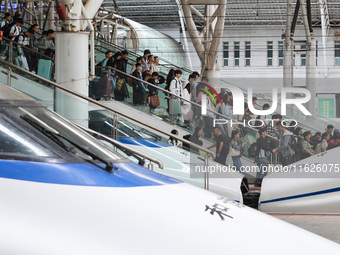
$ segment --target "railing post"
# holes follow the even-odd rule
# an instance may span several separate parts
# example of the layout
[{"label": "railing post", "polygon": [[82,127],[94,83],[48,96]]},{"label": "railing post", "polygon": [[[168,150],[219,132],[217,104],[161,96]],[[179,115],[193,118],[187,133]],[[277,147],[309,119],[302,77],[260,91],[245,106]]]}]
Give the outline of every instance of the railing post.
[{"label": "railing post", "polygon": [[[11,87],[12,87],[11,79],[12,77],[12,68],[10,67],[8,67],[7,78],[7,85]],[[13,63],[13,43],[14,42],[10,41],[9,46],[9,62],[12,63]]]},{"label": "railing post", "polygon": [[113,116],[113,124],[112,122],[114,129],[113,127],[113,131],[112,136],[114,140],[118,140],[118,116],[119,115],[115,114]]},{"label": "railing post", "polygon": [[10,40],[9,47],[9,61],[12,65],[13,63],[13,42],[14,41]]},{"label": "railing post", "polygon": [[204,189],[209,190],[209,174],[208,169],[209,171],[208,164],[208,158],[209,158],[208,154],[205,155],[204,166]]},{"label": "railing post", "polygon": [[12,87],[11,80],[11,76],[12,70],[9,66],[8,68],[7,77],[7,85],[11,87]]}]

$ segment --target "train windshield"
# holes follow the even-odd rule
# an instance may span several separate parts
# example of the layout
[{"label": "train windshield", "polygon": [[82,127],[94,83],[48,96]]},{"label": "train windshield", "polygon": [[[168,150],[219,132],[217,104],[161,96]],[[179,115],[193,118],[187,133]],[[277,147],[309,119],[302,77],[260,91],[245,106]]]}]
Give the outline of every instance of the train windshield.
[{"label": "train windshield", "polygon": [[49,140],[63,149],[86,161],[98,160],[106,164],[110,164],[124,158],[117,153],[107,149],[104,145],[88,134],[80,130],[59,116],[44,108],[18,108],[20,111],[20,119],[48,138]]},{"label": "train windshield", "polygon": [[56,154],[51,151],[47,148],[28,136],[24,133],[19,130],[14,124],[4,119],[0,118],[0,154],[3,158],[6,154],[6,159],[11,155],[15,155],[19,154],[23,156],[40,157],[56,157]]}]

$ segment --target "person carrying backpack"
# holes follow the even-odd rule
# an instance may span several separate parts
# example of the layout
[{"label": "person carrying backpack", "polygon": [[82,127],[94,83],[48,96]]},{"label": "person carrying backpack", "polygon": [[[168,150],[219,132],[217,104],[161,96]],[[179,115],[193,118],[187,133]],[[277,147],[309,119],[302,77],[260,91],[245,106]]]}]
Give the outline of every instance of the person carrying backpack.
[{"label": "person carrying backpack", "polygon": [[293,138],[293,134],[284,127],[279,120],[276,124],[276,128],[280,133],[279,143],[278,147],[273,150],[273,153],[280,153],[282,166],[286,166],[291,164],[294,162],[293,157],[294,150],[291,147],[291,139]]},{"label": "person carrying backpack", "polygon": [[20,18],[16,20],[16,23],[12,26],[11,27],[9,33],[9,39],[13,40],[14,41],[16,40],[17,41],[19,36],[21,33],[22,28],[24,23],[22,18]]},{"label": "person carrying backpack", "polygon": [[260,136],[257,140],[256,145],[257,143],[257,150],[255,160],[259,169],[259,170],[256,175],[255,186],[260,187],[265,174],[264,173],[263,169],[268,167],[268,162],[266,156],[266,152],[271,152],[275,151],[271,148],[266,139],[267,133],[267,132],[266,128],[260,128],[258,132]]},{"label": "person carrying backpack", "polygon": [[302,155],[302,159],[304,159],[306,158],[314,155],[314,152],[310,143],[310,139],[311,135],[310,131],[305,131],[303,134],[304,139],[301,144]]},{"label": "person carrying backpack", "polygon": [[[4,18],[3,18],[1,22],[1,26],[0,31],[2,31],[2,36],[8,38],[10,29],[10,25],[11,15],[10,13],[6,13]],[[0,52],[3,52],[6,48],[6,41],[2,39],[0,47]]]}]

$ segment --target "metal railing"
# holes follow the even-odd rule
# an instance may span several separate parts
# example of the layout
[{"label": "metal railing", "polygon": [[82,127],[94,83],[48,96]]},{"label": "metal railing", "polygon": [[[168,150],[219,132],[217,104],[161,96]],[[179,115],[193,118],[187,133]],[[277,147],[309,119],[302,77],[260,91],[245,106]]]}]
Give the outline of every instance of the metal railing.
[{"label": "metal railing", "polygon": [[[319,131],[323,131],[327,125],[332,124],[337,127],[337,124],[330,119],[326,121],[320,117],[308,116],[308,119],[302,118],[305,115],[302,115],[299,109],[290,105],[287,105],[287,112],[291,114],[286,115],[289,118],[298,118],[296,119],[299,123],[299,126],[306,130],[310,130],[314,132]],[[118,45],[114,44],[101,39],[97,39],[101,42],[107,46],[101,45],[96,47],[101,47],[106,50],[114,48],[118,51],[123,50],[127,50],[122,47]],[[177,68],[190,74],[192,71],[186,68],[178,66],[178,65],[168,62],[168,64],[164,64],[160,63],[158,65],[167,69],[168,70],[173,67],[170,66],[172,65]],[[228,85],[232,85],[238,87],[238,85],[232,82],[221,79],[220,81],[222,87],[227,87]],[[261,93],[255,93],[252,95],[258,97],[259,102],[266,101],[260,99],[264,99],[268,96]],[[140,54],[134,52],[130,50],[129,53],[135,57],[140,56],[144,53],[140,51]],[[244,95],[246,99],[248,92],[244,89],[240,88]],[[281,109],[281,105],[278,101],[277,109]],[[260,105],[255,108],[262,110],[262,105]],[[134,64],[135,59],[129,58]],[[166,75],[168,74],[161,70],[162,74]],[[277,111],[273,114],[281,112]],[[162,61],[167,62],[167,59]],[[102,50],[96,49],[100,51]]]},{"label": "metal railing", "polygon": [[[70,94],[93,104],[114,113],[118,116],[128,119],[150,129],[166,136],[174,138],[188,145],[192,148],[205,152],[205,157],[204,161],[206,167],[209,163],[210,158],[209,155],[215,158],[215,153],[203,147],[189,141],[185,139],[178,137],[171,133],[167,132],[160,128],[155,127],[151,124],[137,119],[135,119],[128,115],[123,113],[121,113],[114,109],[93,99],[72,90],[64,87],[54,82],[39,76],[4,60],[0,59],[0,63],[8,67],[19,71],[27,75],[35,78],[53,87],[55,92],[57,88]],[[12,78],[10,73],[7,73],[7,80],[11,80]],[[205,178],[205,183],[209,182],[207,175]],[[210,185],[205,185],[205,188],[208,189]]]},{"label": "metal railing", "polygon": [[111,144],[120,149],[126,150],[141,157],[145,160],[145,159],[149,160],[150,164],[148,164],[148,168],[151,170],[153,170],[153,165],[150,163],[152,162],[157,164],[160,169],[163,169],[164,167],[163,163],[159,160],[148,155],[132,148],[118,141],[99,133],[95,131],[85,127],[76,123],[72,123],[75,125],[91,135],[95,137],[103,140],[110,143]]},{"label": "metal railing", "polygon": [[[141,82],[161,91],[164,93],[177,98],[198,108],[200,110],[202,106],[199,104],[186,99],[162,88],[155,85],[146,81],[140,79],[131,75],[114,68],[106,66],[100,66],[95,68],[106,69],[108,69],[107,73],[110,75],[114,73],[116,74],[120,74],[122,76],[128,77],[136,81]],[[207,109],[207,113],[208,112],[217,118],[224,119],[230,123],[231,120],[234,125],[240,125],[244,124],[238,121],[237,121],[217,112]],[[255,140],[259,137],[257,129],[252,127],[246,126],[248,127],[244,127],[244,131],[245,129],[249,135],[249,133],[255,134],[254,140]],[[277,144],[279,142],[277,138],[269,135],[267,135],[268,139],[275,141],[276,141]],[[248,158],[249,158],[247,152],[243,155]],[[186,131],[190,132],[190,129]]]}]

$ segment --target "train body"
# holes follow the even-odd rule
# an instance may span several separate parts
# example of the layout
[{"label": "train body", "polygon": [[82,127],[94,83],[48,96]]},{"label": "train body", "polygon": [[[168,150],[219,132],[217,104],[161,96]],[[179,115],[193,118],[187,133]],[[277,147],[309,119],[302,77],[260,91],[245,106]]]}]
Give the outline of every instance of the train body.
[{"label": "train body", "polygon": [[66,254],[126,254],[248,254],[250,249],[253,254],[340,254],[340,245],[216,194],[151,171],[134,163],[115,152],[110,150],[100,142],[61,117],[22,94],[15,91],[4,85],[0,86],[0,254],[17,255]]}]

